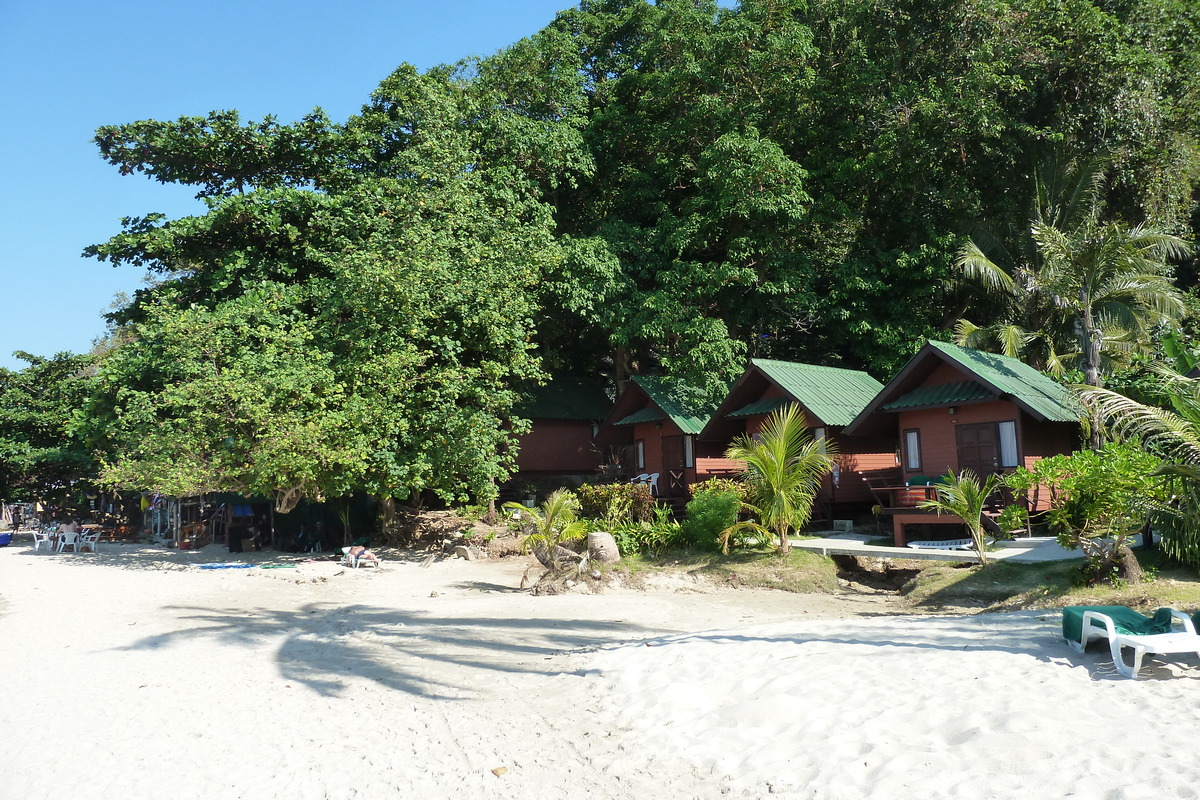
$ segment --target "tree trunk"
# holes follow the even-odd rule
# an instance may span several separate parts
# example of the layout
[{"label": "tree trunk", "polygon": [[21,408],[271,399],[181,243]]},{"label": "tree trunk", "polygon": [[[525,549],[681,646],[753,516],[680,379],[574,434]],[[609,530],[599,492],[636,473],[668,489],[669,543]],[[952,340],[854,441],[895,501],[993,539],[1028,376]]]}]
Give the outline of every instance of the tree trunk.
[{"label": "tree trunk", "polygon": [[1133,550],[1123,543],[1116,551],[1114,555],[1114,561],[1117,571],[1117,577],[1131,585],[1137,585],[1143,583],[1145,579],[1145,573]]},{"label": "tree trunk", "polygon": [[[1076,322],[1081,351],[1084,357],[1085,383],[1098,388],[1102,386],[1100,371],[1100,352],[1102,341],[1102,332],[1094,326],[1090,306],[1086,304],[1086,298],[1081,298],[1083,305],[1081,318]],[[1102,420],[1097,413],[1093,413],[1091,420],[1091,446],[1093,450],[1099,450],[1103,444]]]},{"label": "tree trunk", "polygon": [[980,566],[987,566],[988,562],[986,550],[985,535],[982,526],[978,526],[971,529],[971,533],[979,559]]}]

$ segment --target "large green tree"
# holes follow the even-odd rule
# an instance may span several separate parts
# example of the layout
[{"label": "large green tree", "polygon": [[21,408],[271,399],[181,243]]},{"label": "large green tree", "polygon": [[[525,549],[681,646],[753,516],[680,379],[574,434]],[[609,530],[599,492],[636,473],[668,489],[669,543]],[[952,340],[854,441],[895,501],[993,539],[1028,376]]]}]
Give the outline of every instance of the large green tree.
[{"label": "large green tree", "polygon": [[[144,122],[100,131],[104,153],[124,171],[137,170],[199,186],[210,207],[206,215],[176,220],[151,216],[127,221],[125,232],[89,251],[104,261],[147,266],[161,277],[118,316],[130,341],[107,355],[90,412],[92,438],[106,449],[104,478],[111,484],[188,492],[223,489],[275,494],[285,509],[302,498],[334,497],[359,488],[388,497],[432,491],[446,498],[489,495],[511,467],[513,437],[522,427],[512,417],[513,387],[540,377],[532,343],[534,283],[559,258],[539,181],[527,176],[541,168],[561,177],[566,167],[544,168],[534,156],[514,167],[515,154],[537,150],[563,157],[546,139],[561,140],[570,123],[523,126],[527,116],[496,101],[499,90],[447,68],[423,74],[404,66],[383,83],[361,114],[341,126],[327,126],[318,114],[292,127],[253,122],[242,127],[232,113],[166,123]],[[252,157],[258,148],[280,154],[260,163]]]},{"label": "large green tree", "polygon": [[1173,0],[1102,4],[1087,0],[968,0],[953,3],[747,0],[732,8],[688,0],[593,0],[563,13],[547,31],[566,32],[575,43],[575,56],[554,36],[558,55],[582,71],[587,123],[582,135],[595,175],[556,192],[554,206],[568,260],[546,285],[546,304],[564,312],[541,326],[544,344],[578,358],[605,356],[620,375],[657,366],[715,389],[715,375],[736,373],[744,353],[867,366],[882,374],[899,365],[922,337],[959,319],[961,298],[946,296],[943,284],[966,230],[979,221],[1028,230],[1033,170],[1043,154],[1068,145],[1084,155],[1113,153],[1113,177],[1106,191],[1111,210],[1134,225],[1148,219],[1170,231],[1186,225],[1200,169],[1197,116],[1178,112],[1196,103],[1195,57],[1178,43],[1200,33],[1196,10]]},{"label": "large green tree", "polygon": [[62,353],[48,359],[21,352],[16,354],[28,364],[21,370],[0,369],[0,497],[10,501],[43,501],[57,505],[72,505],[94,486],[97,466],[87,445],[71,431],[77,411],[91,390],[93,357]]},{"label": "large green tree", "polygon": [[[1200,169],[1195,54],[1183,44],[1200,38],[1200,14],[1186,0],[961,0],[946,5],[904,0],[748,0],[730,8],[704,0],[585,0],[536,34],[491,57],[423,72],[404,65],[383,81],[357,116],[336,123],[317,111],[295,123],[243,122],[234,112],[108,127],[97,136],[103,155],[121,171],[196,186],[208,213],[174,221],[152,214],[127,220],[125,231],[89,251],[106,262],[149,267],[158,279],[115,318],[148,340],[197,309],[238,328],[251,310],[240,303],[254,292],[287,288],[286,315],[306,338],[286,347],[309,349],[347,398],[381,410],[356,416],[388,441],[346,472],[386,490],[483,486],[505,474],[505,433],[483,438],[442,463],[437,436],[481,427],[510,431],[510,390],[546,365],[554,371],[668,372],[715,395],[751,355],[847,364],[885,373],[902,363],[920,338],[957,319],[962,298],[945,296],[944,283],[970,223],[1026,224],[1038,154],[1066,145],[1083,154],[1115,154],[1105,200],[1116,218],[1183,232]],[[431,375],[462,389],[398,400],[385,375],[402,381]],[[410,317],[419,307],[446,313],[445,333]],[[164,388],[149,381],[137,389],[159,398]],[[235,351],[229,363],[262,354]]]},{"label": "large green tree", "polygon": [[1068,213],[1039,213],[1031,223],[1027,247],[1017,259],[996,263],[974,241],[962,249],[955,264],[965,277],[991,290],[1001,300],[1003,316],[991,325],[982,328],[962,319],[957,327],[960,344],[995,348],[1009,356],[1028,359],[1037,367],[1061,372],[1064,368],[1080,368],[1088,385],[1100,386],[1105,365],[1121,364],[1133,353],[1145,354],[1156,348],[1153,335],[1160,326],[1177,327],[1187,310],[1182,293],[1173,284],[1173,264],[1191,254],[1186,242],[1163,232],[1101,219],[1099,201],[1093,200],[1089,209],[1077,218]]}]

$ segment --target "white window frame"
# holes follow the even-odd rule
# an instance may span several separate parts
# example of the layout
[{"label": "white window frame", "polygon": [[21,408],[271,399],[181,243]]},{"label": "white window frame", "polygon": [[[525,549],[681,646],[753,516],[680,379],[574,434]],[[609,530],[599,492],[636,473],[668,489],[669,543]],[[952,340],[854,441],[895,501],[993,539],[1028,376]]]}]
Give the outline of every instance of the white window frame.
[{"label": "white window frame", "polygon": [[828,453],[826,427],[817,427],[813,429],[814,440],[817,442],[819,451],[821,455],[827,455]]},{"label": "white window frame", "polygon": [[694,450],[694,441],[695,437],[687,434],[684,438],[684,464],[685,468],[693,468],[695,465]]},{"label": "white window frame", "polygon": [[903,431],[904,443],[904,467],[906,470],[921,471],[921,462],[920,433],[919,429],[909,429]]},{"label": "white window frame", "polygon": [[1018,440],[1015,421],[1002,421],[997,423],[998,460],[1001,467],[1010,468],[1019,466]]},{"label": "white window frame", "polygon": [[636,468],[639,470],[644,470],[646,465],[645,450],[645,442],[642,438],[635,441],[635,458]]}]

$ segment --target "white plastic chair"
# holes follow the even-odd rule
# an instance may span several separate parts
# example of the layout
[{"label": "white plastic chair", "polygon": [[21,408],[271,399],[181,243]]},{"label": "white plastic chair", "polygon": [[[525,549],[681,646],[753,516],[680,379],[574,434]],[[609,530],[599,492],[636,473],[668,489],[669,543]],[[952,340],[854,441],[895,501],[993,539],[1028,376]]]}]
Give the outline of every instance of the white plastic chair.
[{"label": "white plastic chair", "polygon": [[660,473],[656,472],[657,473],[650,473],[647,477],[646,483],[648,484],[652,496],[657,496],[658,492],[658,484]]},{"label": "white plastic chair", "polygon": [[642,473],[632,478],[628,481],[632,484],[641,483],[645,483],[649,481],[650,477],[650,473]]},{"label": "white plastic chair", "polygon": [[71,547],[74,552],[78,552],[79,534],[75,532],[60,532],[58,535],[58,543],[56,552],[60,553],[64,552],[67,547]]},{"label": "white plastic chair", "polygon": [[[1115,667],[1123,675],[1136,679],[1145,653],[1169,654],[1176,653],[1195,653],[1200,656],[1200,638],[1197,634],[1191,618],[1179,611],[1170,608],[1172,617],[1183,622],[1184,632],[1178,632],[1134,635],[1118,633],[1111,617],[1098,611],[1087,611],[1083,613],[1081,639],[1079,643],[1068,639],[1067,643],[1076,651],[1083,652],[1092,639],[1107,638]],[[1126,665],[1121,652],[1122,646],[1134,649],[1132,665]]]},{"label": "white plastic chair", "polygon": [[98,541],[102,533],[98,528],[89,532],[79,534],[75,544],[76,551],[81,552],[81,548],[90,548],[94,554],[98,554]]},{"label": "white plastic chair", "polygon": [[42,547],[43,543],[47,552],[54,550],[55,545],[51,531],[34,529],[32,532],[34,537],[34,553],[38,552]]}]

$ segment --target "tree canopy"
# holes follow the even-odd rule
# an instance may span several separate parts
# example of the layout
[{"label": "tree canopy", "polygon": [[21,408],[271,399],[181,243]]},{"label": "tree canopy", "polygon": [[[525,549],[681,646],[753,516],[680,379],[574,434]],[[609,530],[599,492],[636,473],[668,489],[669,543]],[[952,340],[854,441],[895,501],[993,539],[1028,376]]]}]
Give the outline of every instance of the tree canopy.
[{"label": "tree canopy", "polygon": [[1036,167],[1051,151],[1110,160],[1102,222],[1193,235],[1200,173],[1200,9],[1187,0],[963,0],[945,5],[906,0],[747,0],[729,8],[708,0],[584,0],[535,34],[492,56],[427,70],[401,64],[347,121],[333,121],[318,109],[297,122],[243,121],[236,111],[103,127],[95,137],[102,157],[122,172],[195,187],[207,212],[173,221],[153,212],[125,219],[122,232],[86,251],[105,263],[149,269],[155,281],[112,317],[123,335],[101,359],[82,431],[99,451],[110,485],[275,492],[282,501],[365,490],[384,495],[490,496],[511,468],[517,393],[548,374],[609,372],[619,387],[631,373],[667,373],[715,396],[740,372],[747,355],[865,368],[883,377],[902,364],[925,336],[950,328],[964,313],[984,327],[1000,320],[1002,309],[953,282],[955,255],[978,227],[1027,233],[1037,190]]},{"label": "tree canopy", "polygon": [[0,369],[0,498],[23,501],[46,500],[65,506],[77,501],[92,487],[97,468],[90,449],[72,432],[78,409],[90,392],[92,357],[62,353],[50,358],[17,353],[29,365],[21,370]]}]

